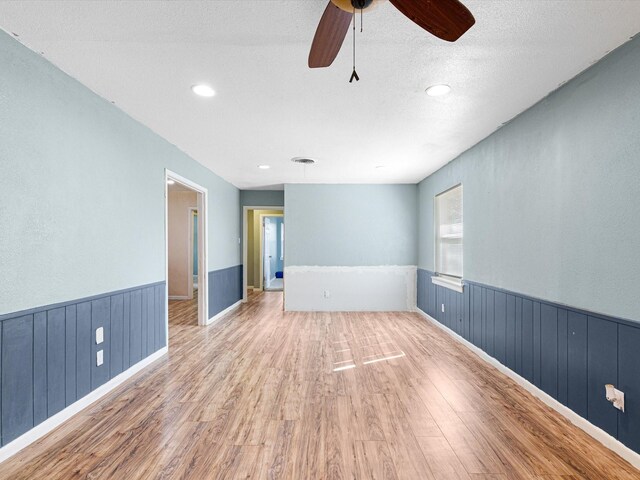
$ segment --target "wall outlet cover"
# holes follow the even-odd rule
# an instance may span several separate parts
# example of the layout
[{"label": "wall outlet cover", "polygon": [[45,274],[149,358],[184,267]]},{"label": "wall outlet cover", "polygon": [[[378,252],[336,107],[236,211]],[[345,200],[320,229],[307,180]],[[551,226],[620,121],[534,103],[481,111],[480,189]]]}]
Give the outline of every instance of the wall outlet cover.
[{"label": "wall outlet cover", "polygon": [[100,344],[103,343],[104,339],[104,328],[102,327],[98,327],[96,330],[95,335],[96,339],[95,337],[96,344]]},{"label": "wall outlet cover", "polygon": [[443,304],[441,304],[441,310],[443,314],[445,311],[445,305]]},{"label": "wall outlet cover", "polygon": [[96,354],[96,365],[99,366],[103,365],[104,361],[103,356],[103,350],[99,350]]}]

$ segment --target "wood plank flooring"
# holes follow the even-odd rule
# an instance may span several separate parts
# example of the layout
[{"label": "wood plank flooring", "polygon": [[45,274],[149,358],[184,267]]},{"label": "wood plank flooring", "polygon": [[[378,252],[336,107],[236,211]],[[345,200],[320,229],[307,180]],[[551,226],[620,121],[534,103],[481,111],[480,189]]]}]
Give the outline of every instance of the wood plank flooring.
[{"label": "wood plank flooring", "polygon": [[282,313],[282,293],[252,294],[249,302],[211,327],[197,327],[195,302],[171,302],[170,353],[32,446],[0,465],[0,478],[7,479],[297,479],[639,479],[639,472],[422,318],[413,313]]}]

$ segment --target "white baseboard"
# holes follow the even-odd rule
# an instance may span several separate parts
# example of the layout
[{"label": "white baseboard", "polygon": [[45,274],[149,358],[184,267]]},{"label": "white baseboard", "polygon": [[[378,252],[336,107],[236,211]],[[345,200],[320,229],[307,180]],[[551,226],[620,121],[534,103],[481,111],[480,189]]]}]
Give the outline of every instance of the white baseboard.
[{"label": "white baseboard", "polygon": [[464,345],[483,360],[513,380],[526,390],[566,418],[572,423],[637,468],[640,469],[640,455],[606,432],[579,415],[507,367],[475,345],[440,323],[420,309],[416,307],[417,312],[436,326],[443,330],[456,340]]},{"label": "white baseboard", "polygon": [[224,316],[240,306],[243,302],[243,300],[238,300],[238,301],[229,307],[215,315],[216,316],[209,318],[206,324],[206,325],[210,325],[221,319]]},{"label": "white baseboard", "polygon": [[416,266],[403,266],[383,265],[381,266],[295,266],[285,267],[284,275],[286,280],[285,310],[290,311],[414,311],[416,304]]},{"label": "white baseboard", "polygon": [[170,300],[189,300],[193,298],[194,297],[185,296],[169,295],[168,298]]},{"label": "white baseboard", "polygon": [[4,461],[39,439],[78,413],[110,392],[137,373],[164,355],[168,352],[168,348],[164,347],[151,355],[147,357],[80,399],[12,441],[0,449],[0,462]]}]

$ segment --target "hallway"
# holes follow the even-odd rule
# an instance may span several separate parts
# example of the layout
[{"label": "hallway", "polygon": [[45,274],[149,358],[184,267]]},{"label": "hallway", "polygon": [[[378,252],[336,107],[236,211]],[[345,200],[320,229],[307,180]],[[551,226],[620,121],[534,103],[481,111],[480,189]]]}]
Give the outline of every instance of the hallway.
[{"label": "hallway", "polygon": [[171,314],[180,309],[184,315],[170,325],[170,353],[92,406],[0,466],[0,478],[23,479],[115,478],[120,479],[155,478],[230,479],[234,478],[339,479],[355,478],[460,479],[638,478],[636,470],[415,313],[282,313],[282,293],[251,294],[249,302],[212,326],[204,328],[187,322],[188,302],[171,302]]}]

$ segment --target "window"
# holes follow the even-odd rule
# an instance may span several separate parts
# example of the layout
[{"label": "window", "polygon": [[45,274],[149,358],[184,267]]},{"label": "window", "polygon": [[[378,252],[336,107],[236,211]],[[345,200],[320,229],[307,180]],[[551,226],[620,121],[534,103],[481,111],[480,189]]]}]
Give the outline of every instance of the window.
[{"label": "window", "polygon": [[435,262],[437,274],[462,279],[463,271],[463,192],[462,185],[458,185],[440,194],[435,197]]}]

